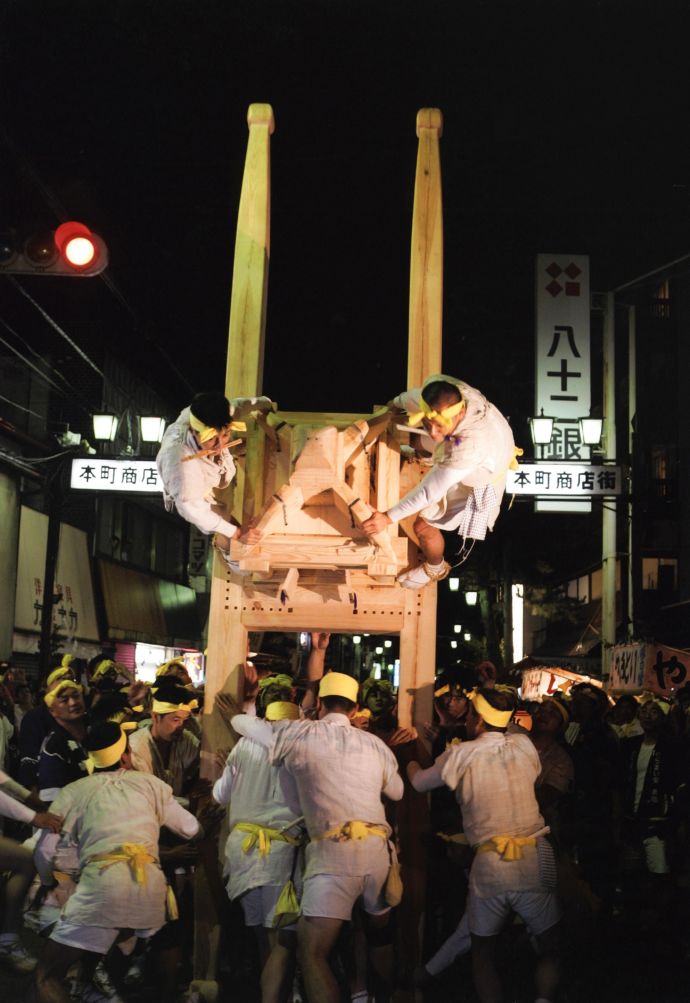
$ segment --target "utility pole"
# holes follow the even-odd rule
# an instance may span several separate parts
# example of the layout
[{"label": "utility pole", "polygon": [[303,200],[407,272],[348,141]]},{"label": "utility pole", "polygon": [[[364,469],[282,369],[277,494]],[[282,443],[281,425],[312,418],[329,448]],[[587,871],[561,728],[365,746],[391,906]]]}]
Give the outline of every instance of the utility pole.
[{"label": "utility pole", "polygon": [[[616,641],[616,596],[617,516],[615,496],[604,496],[602,502],[602,582],[601,671],[603,680],[608,678],[611,650]],[[604,419],[604,462],[615,463],[616,459],[615,370],[615,293],[609,292],[606,298],[603,337],[603,397]]]}]

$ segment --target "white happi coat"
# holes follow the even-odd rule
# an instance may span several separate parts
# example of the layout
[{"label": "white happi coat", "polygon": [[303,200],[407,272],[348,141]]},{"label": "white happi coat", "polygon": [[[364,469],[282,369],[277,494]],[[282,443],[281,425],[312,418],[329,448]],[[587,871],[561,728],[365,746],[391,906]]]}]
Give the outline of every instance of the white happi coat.
[{"label": "white happi coat", "polygon": [[[390,832],[381,798],[382,794],[393,800],[401,800],[404,785],[393,753],[378,737],[351,726],[348,716],[331,712],[319,721],[308,720],[277,722],[270,740],[270,761],[276,766],[283,765],[295,781],[310,841],[306,849],[305,879],[317,874],[365,875],[388,849],[383,839],[374,836],[361,841],[318,838],[335,827],[354,820],[372,823]],[[267,734],[263,722],[245,715],[233,717],[233,730],[267,743]]]},{"label": "white happi coat", "polygon": [[[80,926],[143,929],[159,929],[165,921],[166,880],[158,862],[159,829],[164,825],[184,839],[193,838],[199,831],[198,821],[174,800],[171,788],[154,776],[132,770],[120,770],[112,772],[97,772],[62,788],[50,810],[63,817],[63,834],[68,834],[76,844],[81,877],[76,890],[65,905],[61,916],[68,922]],[[128,864],[119,862],[103,868],[99,862],[90,862],[94,855],[113,852],[125,843],[141,844],[156,861],[145,865],[145,884],[137,884]],[[60,835],[44,831],[35,850],[35,863],[44,883],[50,883]]]},{"label": "white happi coat", "polygon": [[[222,450],[219,457],[199,457],[183,462],[185,458],[195,456],[201,448],[190,424],[190,407],[183,409],[176,420],[165,431],[156,460],[157,466],[164,488],[164,503],[168,511],[176,510],[186,521],[194,525],[204,534],[219,532],[229,537],[236,533],[237,527],[227,519],[211,510],[216,501],[213,489],[226,487],[234,479],[236,468],[231,453],[227,448]],[[272,402],[266,397],[238,398],[230,401],[230,412],[233,418],[241,418],[253,410],[270,408]]]},{"label": "white happi coat", "polygon": [[[533,787],[541,769],[538,752],[528,735],[517,732],[484,732],[476,739],[453,746],[442,768],[442,779],[455,793],[462,812],[464,831],[471,846],[477,846],[499,835],[526,837],[546,832]],[[480,897],[490,897],[506,891],[542,890],[537,850],[533,845],[522,848],[522,859],[506,862],[495,851],[475,855],[470,874],[470,890]]]},{"label": "white happi coat", "polygon": [[[427,522],[444,530],[457,529],[460,535],[483,539],[487,531],[492,529],[499,512],[508,470],[515,457],[515,444],[510,426],[500,411],[477,390],[454,378],[439,374],[426,380],[425,384],[443,380],[457,386],[466,402],[466,412],[456,431],[437,444],[427,436],[422,436],[423,444],[433,450],[433,467],[418,485],[386,513],[395,522],[419,512]],[[421,411],[422,387],[403,392],[393,402],[410,413]]]},{"label": "white happi coat", "polygon": [[[262,857],[257,844],[245,853],[241,846],[249,834],[233,827],[239,822],[249,822],[279,830],[302,816],[295,781],[284,768],[270,765],[267,748],[247,738],[242,738],[229,755],[222,775],[216,782],[213,789],[213,797],[220,805],[230,804],[229,816],[230,832],[226,843],[224,872],[228,879],[227,886],[229,898],[235,899],[250,889],[267,885],[283,885],[289,878],[298,848],[291,844],[277,840],[272,842],[270,852]],[[299,837],[302,830],[299,824],[286,830],[289,836]],[[296,868],[295,876],[300,877]],[[265,722],[270,731],[271,725]]]}]

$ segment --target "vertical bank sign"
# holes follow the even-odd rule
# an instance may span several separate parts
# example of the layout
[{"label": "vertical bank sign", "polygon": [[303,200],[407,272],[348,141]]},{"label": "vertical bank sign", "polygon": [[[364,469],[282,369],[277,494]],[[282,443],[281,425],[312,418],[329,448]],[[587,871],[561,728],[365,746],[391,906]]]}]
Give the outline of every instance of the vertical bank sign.
[{"label": "vertical bank sign", "polygon": [[[578,419],[589,416],[591,403],[589,257],[559,254],[538,254],[536,262],[536,413],[554,418],[553,434],[550,444],[534,447],[539,461],[581,462],[590,460],[590,448],[582,443]],[[589,502],[581,500],[567,504],[567,509],[563,504],[546,501],[536,501],[537,510],[586,511],[591,507]]]}]

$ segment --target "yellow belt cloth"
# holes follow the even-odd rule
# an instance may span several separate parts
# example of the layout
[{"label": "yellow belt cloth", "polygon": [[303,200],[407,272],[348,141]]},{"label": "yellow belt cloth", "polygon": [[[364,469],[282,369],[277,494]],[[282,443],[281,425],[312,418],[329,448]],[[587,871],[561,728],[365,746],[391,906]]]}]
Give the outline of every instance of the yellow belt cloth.
[{"label": "yellow belt cloth", "polygon": [[522,846],[536,846],[536,837],[532,836],[528,837],[519,837],[507,835],[498,835],[493,837],[489,840],[477,846],[476,853],[495,852],[499,854],[504,861],[514,861],[522,858]]},{"label": "yellow belt cloth", "polygon": [[335,827],[318,836],[314,837],[315,840],[334,839],[338,841],[356,840],[361,841],[371,836],[376,836],[388,841],[388,830],[383,826],[359,820],[352,820]]},{"label": "yellow belt cloth", "polygon": [[89,863],[100,862],[100,870],[104,870],[117,863],[126,863],[130,868],[136,883],[142,885],[146,884],[145,864],[157,863],[157,858],[151,854],[145,847],[139,844],[125,843],[113,851],[97,854],[90,858]]},{"label": "yellow belt cloth", "polygon": [[237,822],[233,828],[249,834],[242,842],[242,851],[248,853],[258,844],[260,856],[266,856],[270,853],[272,841],[279,841],[288,843],[295,846],[301,844],[301,839],[290,835],[277,829],[249,822]]},{"label": "yellow belt cloth", "polygon": [[466,836],[463,832],[452,834],[448,834],[441,831],[435,834],[444,841],[461,845],[469,845],[469,842]]}]

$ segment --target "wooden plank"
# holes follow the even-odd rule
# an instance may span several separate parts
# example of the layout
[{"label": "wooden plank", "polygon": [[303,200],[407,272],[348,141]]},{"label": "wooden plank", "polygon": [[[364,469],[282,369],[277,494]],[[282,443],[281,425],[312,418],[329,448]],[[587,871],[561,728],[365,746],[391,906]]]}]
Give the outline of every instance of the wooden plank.
[{"label": "wooden plank", "polygon": [[264,343],[270,247],[270,137],[275,127],[272,107],[267,104],[251,104],[247,116],[249,135],[237,223],[229,327],[229,341],[225,382],[227,397],[252,396],[262,393]]},{"label": "wooden plank", "polygon": [[314,630],[327,630],[340,633],[358,633],[363,632],[395,635],[401,631],[404,615],[402,609],[374,611],[363,613],[359,610],[355,612],[351,605],[341,604],[330,606],[317,606],[302,608],[288,603],[285,607],[264,612],[248,609],[242,616],[243,627],[248,631],[264,630],[292,632]]},{"label": "wooden plank", "polygon": [[441,372],[442,362],[443,245],[442,195],[439,144],[443,121],[440,109],[426,108],[418,112],[417,119],[418,153],[415,182],[411,250],[407,387],[419,387],[430,374]]},{"label": "wooden plank", "polygon": [[[269,105],[251,105],[248,111],[249,135],[236,232],[225,385],[227,397],[260,395],[262,385],[267,283],[270,248],[270,136],[274,129],[273,111]],[[231,577],[222,558],[217,553],[214,558],[209,618],[204,712],[202,722],[201,775],[212,780],[216,774],[213,756],[218,748],[232,744],[229,730],[214,707],[215,695],[224,690],[239,699],[243,691],[243,666],[248,650],[248,630],[241,624],[242,586],[239,580]],[[196,899],[193,971],[195,976],[208,982],[210,999],[215,989],[219,917],[212,903],[199,887]],[[233,514],[240,520],[245,511],[244,500],[247,481],[242,472],[232,493]],[[255,472],[262,467],[262,457],[249,460],[248,469]]]},{"label": "wooden plank", "polygon": [[[400,500],[400,451],[397,443],[392,437],[379,439],[376,449],[376,466],[375,495],[374,507],[379,511],[385,512]],[[396,524],[391,524],[387,530],[389,536],[396,536],[398,531]]]},{"label": "wooden plank", "polygon": [[437,588],[435,583],[417,591],[406,590],[403,626],[400,636],[400,684],[398,700],[398,717],[401,727],[415,726],[422,737],[424,722],[432,720],[433,690],[435,675],[435,655]]}]

